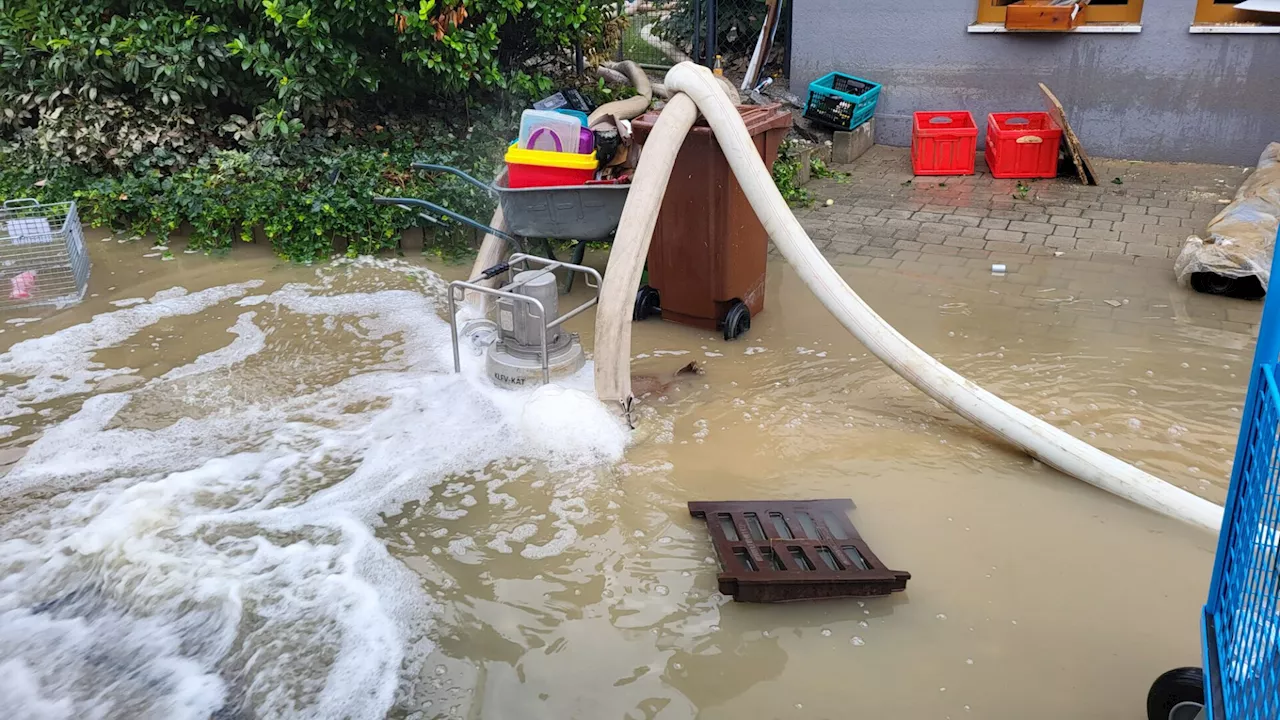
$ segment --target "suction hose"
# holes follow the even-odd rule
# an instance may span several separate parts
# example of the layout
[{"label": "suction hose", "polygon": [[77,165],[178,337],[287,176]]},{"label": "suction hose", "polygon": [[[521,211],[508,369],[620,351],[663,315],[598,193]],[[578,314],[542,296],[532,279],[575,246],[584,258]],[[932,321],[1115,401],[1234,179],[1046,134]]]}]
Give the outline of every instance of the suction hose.
[{"label": "suction hose", "polygon": [[678,93],[662,114],[645,146],[613,251],[619,257],[617,269],[611,256],[602,291],[597,320],[596,373],[599,398],[621,402],[629,410],[630,317],[644,259],[655,222],[653,218],[636,218],[640,208],[656,215],[678,149],[692,122],[687,107],[693,103],[705,115],[741,187],[775,245],[821,302],[858,340],[899,375],[962,416],[1054,468],[1149,509],[1215,532],[1221,527],[1223,509],[1105,453],[1006,402],[954,372],[910,342],[873,311],[824,259],[784,202],[734,106],[725,100],[709,70],[684,62],[667,73],[665,86]]},{"label": "suction hose", "polygon": [[622,402],[624,413],[629,414],[633,400],[630,381],[631,322],[635,299],[660,207],[680,148],[698,115],[698,108],[688,95],[679,92],[664,107],[649,135],[640,156],[611,250],[599,296],[596,326],[595,381],[598,397],[605,402]]},{"label": "suction hose", "polygon": [[606,122],[606,118],[611,116],[619,120],[628,120],[638,116],[647,111],[652,100],[652,88],[646,72],[631,60],[609,65],[611,70],[624,74],[634,86],[637,94],[631,97],[610,102],[598,107],[589,116],[588,127],[594,129]]}]

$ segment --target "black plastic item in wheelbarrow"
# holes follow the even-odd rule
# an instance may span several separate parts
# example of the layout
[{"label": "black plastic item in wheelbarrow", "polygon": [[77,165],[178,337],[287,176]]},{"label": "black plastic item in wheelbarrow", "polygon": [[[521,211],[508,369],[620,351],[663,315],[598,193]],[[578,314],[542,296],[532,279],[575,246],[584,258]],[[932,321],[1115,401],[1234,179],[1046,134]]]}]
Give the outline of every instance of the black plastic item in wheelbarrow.
[{"label": "black plastic item in wheelbarrow", "polygon": [[498,194],[507,232],[526,237],[590,241],[607,239],[616,231],[629,190],[629,185],[587,185],[527,188],[508,188],[505,169],[495,180],[492,187]]}]

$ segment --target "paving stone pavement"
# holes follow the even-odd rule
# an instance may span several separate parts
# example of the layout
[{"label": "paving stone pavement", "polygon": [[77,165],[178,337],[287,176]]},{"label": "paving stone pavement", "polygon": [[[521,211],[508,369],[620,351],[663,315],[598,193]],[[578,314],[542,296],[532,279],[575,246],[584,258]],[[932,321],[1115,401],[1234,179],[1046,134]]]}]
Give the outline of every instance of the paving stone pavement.
[{"label": "paving stone pavement", "polygon": [[877,145],[852,164],[832,168],[849,175],[845,178],[813,180],[807,187],[816,199],[815,207],[795,211],[798,219],[824,254],[838,264],[896,268],[903,262],[955,267],[976,265],[968,260],[1007,263],[1013,268],[1032,262],[1069,261],[1144,267],[1172,272],[1173,260],[1190,234],[1202,233],[1209,220],[1222,210],[1250,169],[1230,166],[1093,159],[1101,185],[1082,186],[1074,176],[1047,180],[1003,180],[992,177],[979,157],[976,175],[960,177],[913,177],[908,149]]}]

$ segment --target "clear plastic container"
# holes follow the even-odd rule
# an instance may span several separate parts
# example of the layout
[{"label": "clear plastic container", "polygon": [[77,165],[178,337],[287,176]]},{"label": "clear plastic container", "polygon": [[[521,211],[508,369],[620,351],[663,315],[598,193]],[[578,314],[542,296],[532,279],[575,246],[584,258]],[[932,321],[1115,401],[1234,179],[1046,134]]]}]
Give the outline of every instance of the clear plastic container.
[{"label": "clear plastic container", "polygon": [[521,149],[573,153],[578,152],[582,124],[577,118],[552,111],[525,110],[522,115],[518,145]]}]

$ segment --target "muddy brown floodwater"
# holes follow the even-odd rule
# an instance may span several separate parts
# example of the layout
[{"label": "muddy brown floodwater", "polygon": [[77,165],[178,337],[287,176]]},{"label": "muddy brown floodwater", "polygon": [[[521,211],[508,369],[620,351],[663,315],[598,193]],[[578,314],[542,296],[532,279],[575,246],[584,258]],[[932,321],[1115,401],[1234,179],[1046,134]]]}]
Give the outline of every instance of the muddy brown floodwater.
[{"label": "muddy brown floodwater", "polygon": [[[452,373],[442,284],[465,270],[396,260],[363,260],[318,268],[292,267],[245,247],[226,260],[185,254],[163,263],[138,245],[95,242],[91,297],[74,309],[21,313],[0,325],[0,461],[0,701],[23,717],[237,718],[280,717],[525,718],[1143,718],[1146,689],[1160,671],[1200,661],[1197,616],[1208,585],[1215,539],[1066,477],[997,442],[904,383],[837,326],[784,263],[771,263],[766,311],[737,343],[653,319],[634,328],[635,371],[666,374],[695,359],[707,370],[645,401],[637,430],[625,432],[590,395],[590,368],[558,388],[508,393],[488,387],[469,353],[461,376]],[[1028,265],[1000,277],[967,267],[945,276],[844,267],[850,285],[909,338],[967,377],[1066,430],[1193,492],[1222,503],[1250,363],[1257,306],[1190,294],[1163,274],[1065,261]],[[885,564],[912,572],[908,591],[888,598],[765,606],[734,603],[717,593],[711,543],[684,507],[688,500],[852,497],[854,522]],[[572,325],[590,349],[591,316]]]}]

